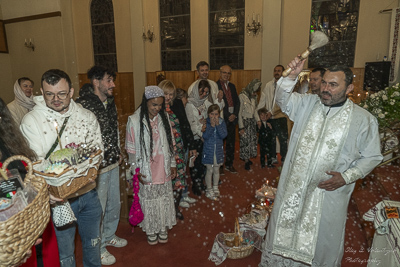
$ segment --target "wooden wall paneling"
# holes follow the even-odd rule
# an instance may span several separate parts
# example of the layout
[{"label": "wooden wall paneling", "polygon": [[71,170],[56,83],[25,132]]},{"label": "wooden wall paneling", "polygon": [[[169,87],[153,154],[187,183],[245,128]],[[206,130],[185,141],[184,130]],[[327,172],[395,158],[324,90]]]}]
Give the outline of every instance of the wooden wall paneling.
[{"label": "wooden wall paneling", "polygon": [[89,83],[91,81],[87,78],[87,74],[85,73],[83,74],[78,74],[79,84],[79,88],[75,89],[75,90],[79,90],[85,83]]},{"label": "wooden wall paneling", "polygon": [[136,108],[135,105],[134,86],[133,75],[132,71],[127,73],[118,73],[116,81],[116,86],[115,91],[116,89],[115,95],[114,93],[116,99],[118,99],[119,109],[121,109],[121,115],[132,115]]},{"label": "wooden wall paneling", "polygon": [[[236,87],[238,94],[254,79],[257,78],[257,79],[261,79],[261,70],[236,70],[238,71],[233,71],[231,80],[236,86]],[[262,85],[262,87],[264,86],[266,85]]]},{"label": "wooden wall paneling", "polygon": [[177,88],[181,88],[185,90],[188,90],[189,86],[196,80],[194,80],[193,71],[172,71],[170,72],[166,72],[166,79],[170,80],[174,83]]},{"label": "wooden wall paneling", "polygon": [[[215,81],[219,80],[220,76],[220,71],[218,70],[211,70],[209,71],[209,75],[208,79]],[[195,72],[196,76],[197,78],[197,72]]]},{"label": "wooden wall paneling", "polygon": [[[190,85],[198,78],[197,71],[166,71],[166,79],[173,81],[176,87],[181,89],[187,90]],[[248,83],[255,78],[261,79],[261,70],[232,70],[231,82],[236,85],[239,94],[244,87],[245,88]],[[146,72],[147,80],[147,85],[152,85],[156,84],[156,72]],[[214,81],[218,81],[220,77],[220,73],[219,70],[211,70],[209,73],[209,79]]]},{"label": "wooden wall paneling", "polygon": [[155,85],[157,84],[156,77],[156,73],[154,72],[147,72],[146,75],[147,85]]}]

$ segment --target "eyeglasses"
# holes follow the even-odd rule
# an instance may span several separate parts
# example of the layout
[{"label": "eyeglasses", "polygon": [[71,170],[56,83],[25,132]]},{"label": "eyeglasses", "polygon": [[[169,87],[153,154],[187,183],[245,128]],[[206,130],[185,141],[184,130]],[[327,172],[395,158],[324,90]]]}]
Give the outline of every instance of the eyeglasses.
[{"label": "eyeglasses", "polygon": [[231,72],[222,72],[222,74],[232,75],[231,74]]},{"label": "eyeglasses", "polygon": [[53,100],[57,95],[57,98],[61,100],[65,100],[67,97],[69,93],[70,92],[60,92],[56,94],[50,92],[46,92],[45,91],[44,96],[47,100]]}]

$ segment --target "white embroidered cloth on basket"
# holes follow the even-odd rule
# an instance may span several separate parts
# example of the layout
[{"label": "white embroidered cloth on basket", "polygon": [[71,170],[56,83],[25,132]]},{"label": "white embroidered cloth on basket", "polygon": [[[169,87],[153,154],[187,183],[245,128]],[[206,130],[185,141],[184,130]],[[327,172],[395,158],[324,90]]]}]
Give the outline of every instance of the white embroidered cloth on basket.
[{"label": "white embroidered cloth on basket", "polygon": [[[389,257],[389,254],[393,256],[396,260],[400,267],[400,245],[398,241],[400,238],[400,219],[396,218],[388,218],[385,211],[385,207],[395,207],[400,208],[400,202],[387,200],[383,200],[376,205],[363,215],[364,220],[373,222],[376,230],[376,235],[385,236],[387,242],[385,243],[390,245],[390,249],[385,248],[385,251],[377,251],[384,248],[378,248],[372,247],[370,254],[370,260],[372,254],[380,256]],[[374,240],[375,242],[376,236],[375,236]]]},{"label": "white embroidered cloth on basket", "polygon": [[102,157],[101,153],[93,157],[86,160],[81,163],[72,166],[68,168],[59,175],[55,175],[54,177],[50,177],[47,175],[42,175],[38,172],[43,172],[51,163],[47,160],[43,160],[40,162],[33,165],[34,170],[37,171],[35,174],[43,177],[49,185],[56,186],[60,186],[68,182],[69,183],[74,179],[78,177],[87,175],[90,168],[94,168],[98,169],[98,164]]},{"label": "white embroidered cloth on basket", "polygon": [[[43,160],[40,162],[33,165],[33,167],[37,172],[35,174],[44,178],[49,185],[56,186],[60,186],[66,183],[71,183],[73,179],[78,178],[76,177],[86,176],[90,168],[94,168],[98,169],[99,162],[102,158],[102,153],[96,153],[98,154],[76,165],[72,166],[68,168],[60,174],[55,176],[51,177],[47,175],[41,175],[45,168],[49,166],[50,162],[47,160]],[[77,220],[68,202],[63,203],[52,207],[53,215],[53,220],[56,227],[60,227],[68,224]]]},{"label": "white embroidered cloth on basket", "polygon": [[[214,262],[216,266],[217,265],[220,265],[226,258],[229,251],[233,247],[229,247],[224,244],[220,237],[221,233],[216,236],[216,237],[214,241],[213,246],[208,259]],[[252,244],[256,249],[261,250],[262,244],[262,240],[260,236],[257,232],[253,231],[244,231],[243,234],[243,238],[248,240],[250,242],[255,242]]]}]

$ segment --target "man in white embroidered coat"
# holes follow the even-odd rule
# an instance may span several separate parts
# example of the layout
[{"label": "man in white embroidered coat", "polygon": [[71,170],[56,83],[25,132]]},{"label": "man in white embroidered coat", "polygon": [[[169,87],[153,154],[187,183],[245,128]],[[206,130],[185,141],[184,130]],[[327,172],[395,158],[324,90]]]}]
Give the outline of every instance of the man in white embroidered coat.
[{"label": "man in white embroidered coat", "polygon": [[320,95],[302,95],[291,92],[297,81],[297,76],[303,68],[304,62],[296,58],[287,65],[293,69],[288,77],[280,79],[277,84],[276,102],[295,124],[291,135],[287,159],[283,167],[268,229],[260,266],[278,266],[283,263],[287,266],[340,266],[344,248],[344,235],[348,203],[355,186],[355,181],[366,176],[383,159],[381,155],[377,120],[369,113],[346,98],[347,94],[353,90],[352,80],[353,74],[349,68],[331,67],[324,75]]}]

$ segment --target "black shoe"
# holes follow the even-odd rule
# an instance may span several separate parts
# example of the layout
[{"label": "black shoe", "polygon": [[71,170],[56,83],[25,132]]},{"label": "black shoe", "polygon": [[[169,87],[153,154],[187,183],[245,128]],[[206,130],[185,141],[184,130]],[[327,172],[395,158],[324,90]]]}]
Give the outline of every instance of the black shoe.
[{"label": "black shoe", "polygon": [[253,162],[250,160],[248,161],[250,165],[253,165]]},{"label": "black shoe", "polygon": [[270,168],[275,168],[275,165],[271,164],[268,164],[267,167]]},{"label": "black shoe", "polygon": [[265,168],[265,164],[261,164],[261,168]]},{"label": "black shoe", "polygon": [[176,214],[176,218],[180,220],[184,220],[184,216],[183,215],[179,210]]},{"label": "black shoe", "polygon": [[237,174],[237,173],[236,169],[232,166],[226,166],[225,169],[232,173]]},{"label": "black shoe", "polygon": [[198,195],[196,196],[201,196],[202,193],[201,188],[200,186],[194,185],[193,187],[192,185],[192,190],[193,194]]},{"label": "black shoe", "polygon": [[203,184],[201,184],[201,189],[202,191],[206,191],[207,187]]},{"label": "black shoe", "polygon": [[221,165],[219,170],[220,176],[225,175],[223,165]]},{"label": "black shoe", "polygon": [[250,164],[251,163],[247,162],[245,164],[245,170],[250,170]]}]

